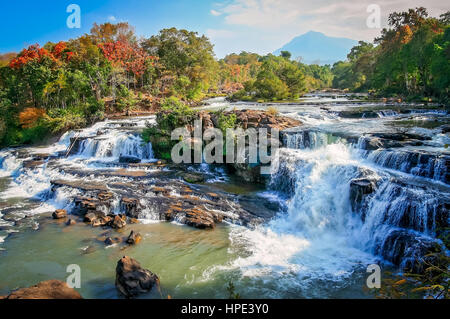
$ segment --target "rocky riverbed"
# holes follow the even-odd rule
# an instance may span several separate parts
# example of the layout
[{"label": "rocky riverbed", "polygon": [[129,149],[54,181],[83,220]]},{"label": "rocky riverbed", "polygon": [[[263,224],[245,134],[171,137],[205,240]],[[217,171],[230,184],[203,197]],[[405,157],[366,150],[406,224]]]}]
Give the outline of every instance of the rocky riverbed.
[{"label": "rocky riverbed", "polygon": [[[32,286],[40,281],[66,278],[65,266],[78,263],[85,271],[81,293],[84,298],[119,298],[114,285],[115,265],[125,254],[140,261],[142,267],[158,275],[162,291],[145,294],[141,297],[161,297],[160,293],[177,297],[225,297],[227,282],[233,281],[239,293],[245,297],[370,297],[361,289],[367,264],[377,262],[399,269],[406,267],[420,271],[419,259],[431,251],[448,249],[442,239],[448,228],[449,188],[448,109],[415,105],[350,101],[344,97],[334,98],[309,96],[303,102],[280,104],[229,103],[220,99],[210,100],[200,113],[204,127],[217,127],[217,118],[203,110],[223,108],[237,115],[239,125],[245,127],[282,129],[278,171],[261,178],[247,166],[219,165],[177,165],[155,158],[151,144],[144,143],[140,136],[141,130],[155,121],[155,116],[105,121],[80,131],[66,133],[58,143],[47,147],[1,150],[0,209],[0,269],[5,275],[0,283],[0,295],[7,295],[16,288]],[[268,106],[277,108],[278,114],[264,112]],[[26,257],[18,252],[31,251]]]}]

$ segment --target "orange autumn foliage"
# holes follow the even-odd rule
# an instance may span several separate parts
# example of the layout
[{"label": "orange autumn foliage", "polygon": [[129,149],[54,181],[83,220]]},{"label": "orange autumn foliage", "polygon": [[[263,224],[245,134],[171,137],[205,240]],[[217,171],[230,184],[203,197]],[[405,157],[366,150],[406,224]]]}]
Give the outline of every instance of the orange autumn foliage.
[{"label": "orange autumn foliage", "polygon": [[39,119],[43,117],[46,113],[44,109],[30,107],[25,109],[19,114],[19,121],[20,125],[24,128],[30,128],[34,126]]},{"label": "orange autumn foliage", "polygon": [[36,60],[40,62],[44,57],[49,57],[52,61],[56,62],[65,56],[67,60],[70,60],[73,55],[73,52],[66,52],[66,43],[62,41],[57,43],[51,52],[44,48],[40,48],[39,44],[32,45],[25,49],[15,58],[9,63],[10,68],[18,69],[30,62]]}]

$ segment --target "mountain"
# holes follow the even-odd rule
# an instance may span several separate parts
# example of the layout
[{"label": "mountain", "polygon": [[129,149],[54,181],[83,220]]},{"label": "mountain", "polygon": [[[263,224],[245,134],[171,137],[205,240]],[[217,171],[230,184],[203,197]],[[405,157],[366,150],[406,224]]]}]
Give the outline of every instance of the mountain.
[{"label": "mountain", "polygon": [[281,48],[274,52],[275,55],[279,55],[281,51],[289,51],[294,59],[301,57],[303,63],[310,64],[319,64],[323,65],[328,64],[332,64],[340,60],[345,60],[352,47],[356,45],[358,41],[346,38],[329,37],[322,33],[313,31],[309,31],[309,32],[295,38]]}]

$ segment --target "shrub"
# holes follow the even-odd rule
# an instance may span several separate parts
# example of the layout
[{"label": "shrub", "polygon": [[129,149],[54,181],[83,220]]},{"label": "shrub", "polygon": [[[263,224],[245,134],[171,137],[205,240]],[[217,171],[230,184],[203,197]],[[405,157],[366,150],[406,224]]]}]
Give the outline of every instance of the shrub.
[{"label": "shrub", "polygon": [[278,116],[279,114],[279,112],[277,108],[272,106],[271,106],[267,108],[266,112],[269,114],[273,116]]}]

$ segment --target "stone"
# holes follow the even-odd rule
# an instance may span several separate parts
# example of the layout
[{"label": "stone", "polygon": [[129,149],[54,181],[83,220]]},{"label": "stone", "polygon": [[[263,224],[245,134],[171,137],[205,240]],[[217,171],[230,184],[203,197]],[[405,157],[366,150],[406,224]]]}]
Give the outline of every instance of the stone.
[{"label": "stone", "polygon": [[102,216],[93,220],[92,225],[94,227],[100,227],[105,226],[109,224],[113,221],[113,218],[109,216]]},{"label": "stone", "polygon": [[92,223],[97,219],[97,215],[94,213],[87,213],[84,217],[84,222],[91,223]]},{"label": "stone", "polygon": [[9,295],[4,297],[4,299],[60,299],[64,300],[73,299],[83,299],[79,293],[75,289],[69,288],[66,283],[58,280],[51,280],[47,281],[41,282],[34,286],[28,288],[24,288],[14,291]]},{"label": "stone", "polygon": [[134,198],[125,198],[125,197],[121,199],[120,206],[122,211],[124,211],[127,216],[130,216],[135,218],[139,215],[137,211],[138,205],[138,200]]},{"label": "stone", "polygon": [[187,182],[193,184],[204,182],[205,179],[203,174],[199,173],[184,173],[183,175],[182,173],[182,178]]},{"label": "stone", "polygon": [[134,259],[127,256],[125,256],[118,261],[116,269],[116,280],[115,285],[119,292],[127,298],[132,298],[137,296],[143,293],[147,293],[151,291],[153,287],[159,286],[159,279],[157,275],[153,273],[149,270],[142,268],[139,262]]},{"label": "stone", "polygon": [[53,219],[63,219],[67,217],[67,211],[62,209],[58,210],[56,210],[52,215]]},{"label": "stone", "polygon": [[107,237],[104,242],[106,245],[110,246],[116,244],[121,243],[122,239],[118,237]]},{"label": "stone", "polygon": [[66,223],[67,226],[72,226],[76,224],[76,221],[73,219],[69,219]]},{"label": "stone", "polygon": [[120,156],[119,159],[119,163],[125,163],[134,164],[141,163],[141,159],[134,156]]},{"label": "stone", "polygon": [[111,227],[118,229],[120,229],[126,226],[126,216],[116,215],[111,223]]},{"label": "stone", "polygon": [[132,230],[127,240],[127,243],[131,245],[135,245],[139,243],[141,241],[142,237],[139,233],[136,233],[133,231]]},{"label": "stone", "polygon": [[[355,179],[350,182],[350,200],[352,207],[353,211],[360,212],[361,210],[364,199],[366,196],[371,194],[375,191],[376,187],[376,183],[374,181],[367,178],[358,178],[360,179]],[[360,217],[364,220],[365,218],[364,214]]]}]

